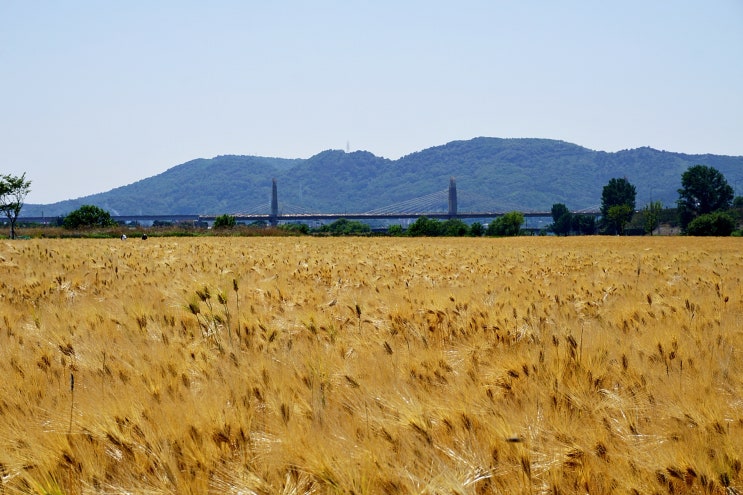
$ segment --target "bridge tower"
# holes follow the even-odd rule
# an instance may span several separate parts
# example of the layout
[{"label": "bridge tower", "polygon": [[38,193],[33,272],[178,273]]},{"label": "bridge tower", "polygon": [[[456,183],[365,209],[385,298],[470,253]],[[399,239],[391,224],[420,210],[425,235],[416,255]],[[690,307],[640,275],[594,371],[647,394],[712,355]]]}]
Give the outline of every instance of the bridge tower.
[{"label": "bridge tower", "polygon": [[272,180],[272,193],[271,200],[269,221],[272,226],[276,226],[278,223],[278,210],[277,187],[277,183],[275,177]]},{"label": "bridge tower", "polygon": [[457,192],[455,178],[451,176],[450,180],[448,198],[448,214],[449,218],[455,218],[457,215]]}]

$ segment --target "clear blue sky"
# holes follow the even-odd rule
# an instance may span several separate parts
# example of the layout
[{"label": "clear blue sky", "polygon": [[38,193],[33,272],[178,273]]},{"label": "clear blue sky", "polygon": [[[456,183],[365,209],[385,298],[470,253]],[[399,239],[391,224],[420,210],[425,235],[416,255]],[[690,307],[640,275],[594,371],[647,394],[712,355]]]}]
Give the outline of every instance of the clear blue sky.
[{"label": "clear blue sky", "polygon": [[453,140],[482,136],[554,138],[609,152],[644,146],[680,152],[743,155],[743,0],[626,0],[621,2],[529,0],[391,1],[158,1],[0,0],[0,173],[26,174],[33,184],[27,203],[47,203],[102,192],[154,175],[193,158],[232,154],[306,158],[326,149],[362,149],[391,159]]}]

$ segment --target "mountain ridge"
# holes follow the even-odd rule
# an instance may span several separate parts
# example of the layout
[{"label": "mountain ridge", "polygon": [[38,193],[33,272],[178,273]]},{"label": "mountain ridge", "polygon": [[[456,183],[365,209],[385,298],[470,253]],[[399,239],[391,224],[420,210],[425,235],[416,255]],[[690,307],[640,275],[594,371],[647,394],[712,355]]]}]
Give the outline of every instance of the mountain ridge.
[{"label": "mountain ridge", "polygon": [[[666,206],[674,206],[683,171],[696,164],[712,165],[725,175],[731,186],[743,185],[743,157],[707,154],[691,155],[643,147],[614,152],[596,151],[565,141],[536,138],[509,138],[479,137],[455,141],[411,153],[394,160],[377,156],[367,151],[324,150],[306,159],[273,158],[247,155],[220,155],[210,159],[199,158],[174,166],[159,174],[101,193],[44,205],[25,204],[20,217],[64,215],[84,204],[96,205],[116,215],[234,214],[242,212],[267,212],[273,178],[277,180],[280,210],[335,213],[368,211],[438,192],[447,189],[450,176],[457,180],[459,211],[548,211],[553,203],[564,203],[572,210],[596,208],[600,201],[603,186],[613,177],[625,177],[636,186],[638,208],[652,200],[660,200]],[[436,208],[445,212],[447,206],[443,200]]]}]

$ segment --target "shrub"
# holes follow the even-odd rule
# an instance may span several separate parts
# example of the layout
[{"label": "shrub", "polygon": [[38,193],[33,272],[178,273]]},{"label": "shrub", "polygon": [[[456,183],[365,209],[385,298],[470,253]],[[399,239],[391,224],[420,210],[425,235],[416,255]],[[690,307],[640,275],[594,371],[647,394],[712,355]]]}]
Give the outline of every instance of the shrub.
[{"label": "shrub", "polygon": [[735,223],[732,217],[726,213],[718,212],[713,213],[704,214],[697,217],[688,224],[686,234],[693,236],[730,236],[735,228]]},{"label": "shrub", "polygon": [[215,229],[224,228],[231,228],[235,227],[236,223],[235,217],[227,214],[222,214],[224,215],[216,216],[213,226]]},{"label": "shrub", "polygon": [[342,218],[327,225],[323,225],[317,229],[317,232],[334,235],[352,235],[365,234],[371,232],[371,228],[370,226],[359,221],[355,221]]},{"label": "shrub", "polygon": [[278,227],[279,230],[287,232],[303,234],[310,234],[310,229],[308,225],[303,223],[286,223],[284,224],[280,224]]},{"label": "shrub", "polygon": [[404,231],[401,225],[392,225],[388,227],[388,232],[387,230],[388,235],[393,236],[402,236],[404,232]]}]

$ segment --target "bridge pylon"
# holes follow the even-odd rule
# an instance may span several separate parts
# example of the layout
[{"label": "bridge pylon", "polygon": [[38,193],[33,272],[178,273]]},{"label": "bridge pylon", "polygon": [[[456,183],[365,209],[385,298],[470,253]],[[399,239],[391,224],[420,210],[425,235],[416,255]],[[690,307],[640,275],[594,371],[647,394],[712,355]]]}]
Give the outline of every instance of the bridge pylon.
[{"label": "bridge pylon", "polygon": [[455,218],[457,215],[457,195],[456,182],[454,177],[450,178],[448,197],[448,214],[449,218]]},{"label": "bridge pylon", "polygon": [[276,226],[278,223],[278,208],[277,185],[276,178],[272,178],[272,193],[271,200],[269,221],[272,226]]}]

